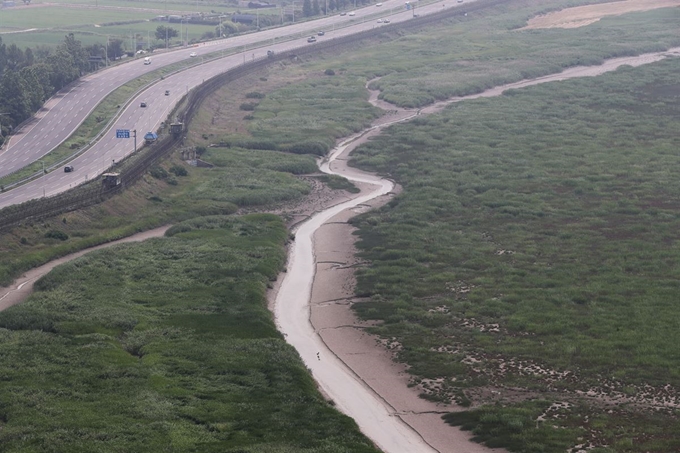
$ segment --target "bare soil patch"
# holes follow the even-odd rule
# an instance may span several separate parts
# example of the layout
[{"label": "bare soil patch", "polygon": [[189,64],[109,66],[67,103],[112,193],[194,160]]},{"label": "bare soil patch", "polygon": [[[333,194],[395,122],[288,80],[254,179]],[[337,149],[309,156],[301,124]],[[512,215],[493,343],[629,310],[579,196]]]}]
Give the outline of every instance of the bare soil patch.
[{"label": "bare soil patch", "polygon": [[562,10],[535,17],[529,20],[527,26],[522,29],[559,28],[575,28],[585,26],[598,21],[603,17],[608,16],[619,15],[632,12],[645,11],[659,8],[674,7],[680,6],[680,0],[627,0],[623,1],[575,7]]}]

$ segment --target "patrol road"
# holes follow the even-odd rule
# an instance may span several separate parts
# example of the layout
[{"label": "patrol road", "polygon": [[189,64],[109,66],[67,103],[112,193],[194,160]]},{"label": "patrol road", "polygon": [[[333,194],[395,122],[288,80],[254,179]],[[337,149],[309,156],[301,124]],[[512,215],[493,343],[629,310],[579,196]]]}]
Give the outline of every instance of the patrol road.
[{"label": "patrol road", "polygon": [[[353,26],[333,30],[333,24],[348,21],[348,17],[338,15],[294,27],[301,30],[302,37],[257,48],[249,49],[242,42],[247,38],[249,43],[262,42],[261,34],[230,39],[231,47],[245,46],[247,51],[207,62],[165,78],[138,95],[125,109],[107,133],[86,152],[69,163],[74,166],[74,172],[64,173],[61,169],[49,173],[35,180],[0,194],[0,208],[38,198],[51,196],[65,191],[97,176],[134,151],[132,139],[115,139],[115,129],[137,130],[137,144],[139,149],[143,143],[142,137],[148,131],[155,131],[184,93],[216,75],[254,59],[265,58],[268,50],[280,52],[314,44],[308,44],[306,40],[313,30],[325,30],[325,36],[317,37],[318,42],[352,34],[379,26],[375,19],[363,20],[367,16],[375,14],[378,7],[372,6],[356,12],[357,16],[349,18]],[[207,44],[153,57],[151,65],[144,65],[141,59],[93,75],[84,79],[52,106],[46,115],[11,145],[8,151],[0,155],[0,167],[4,170],[6,161],[19,158],[27,163],[38,160],[49,150],[45,146],[40,153],[25,147],[32,142],[37,147],[41,147],[41,130],[60,130],[54,126],[60,120],[54,112],[69,106],[69,111],[80,112],[82,122],[86,116],[82,113],[93,108],[110,90],[114,80],[130,79],[128,73],[144,73],[154,66],[165,65],[188,58],[191,52],[196,52],[198,56],[191,59],[201,63],[203,55],[228,47],[221,41]],[[411,20],[413,15],[412,11],[406,11],[398,0],[391,0],[380,7],[383,14],[376,17],[386,17],[390,11],[389,3],[398,4],[400,8],[389,15],[392,22]],[[419,9],[420,15],[443,10],[442,4],[436,3]],[[78,126],[61,126],[63,139],[70,135],[64,132]],[[98,98],[97,102],[91,101],[88,97]],[[171,95],[164,96],[167,89]],[[142,102],[146,103],[147,107],[141,107]],[[279,33],[283,30],[271,30]],[[32,157],[25,157],[29,152]],[[98,90],[91,89],[96,85]]]},{"label": "patrol road", "polygon": [[[252,49],[256,44],[271,43],[270,48],[288,37],[295,36],[301,37],[316,34],[317,30],[331,31],[332,36],[343,36],[378,25],[367,17],[381,13],[388,15],[397,11],[403,13],[390,16],[405,20],[412,17],[412,13],[404,11],[403,3],[397,0],[387,0],[382,7],[369,6],[356,11],[356,16],[352,17],[335,14],[321,19],[210,42],[176,51],[160,53],[146,54],[151,60],[151,64],[143,64],[144,58],[139,57],[127,63],[117,65],[84,77],[76,82],[69,88],[51,98],[32,120],[10,138],[8,147],[0,152],[0,177],[10,174],[43,157],[67,139],[107,95],[124,84],[154,70],[188,59],[191,52],[195,52],[197,56],[191,60],[202,59],[209,53],[242,50],[247,59],[252,57]],[[431,6],[422,8],[422,12],[440,10]],[[339,28],[349,24],[356,24],[347,28]],[[243,62],[244,54],[239,59]]]}]

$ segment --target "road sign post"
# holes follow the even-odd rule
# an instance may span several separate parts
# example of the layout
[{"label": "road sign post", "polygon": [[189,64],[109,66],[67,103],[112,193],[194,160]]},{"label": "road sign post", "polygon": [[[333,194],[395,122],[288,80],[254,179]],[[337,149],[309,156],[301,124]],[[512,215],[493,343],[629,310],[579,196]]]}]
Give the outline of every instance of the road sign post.
[{"label": "road sign post", "polygon": [[130,138],[130,130],[124,129],[117,129],[116,132],[116,138]]}]

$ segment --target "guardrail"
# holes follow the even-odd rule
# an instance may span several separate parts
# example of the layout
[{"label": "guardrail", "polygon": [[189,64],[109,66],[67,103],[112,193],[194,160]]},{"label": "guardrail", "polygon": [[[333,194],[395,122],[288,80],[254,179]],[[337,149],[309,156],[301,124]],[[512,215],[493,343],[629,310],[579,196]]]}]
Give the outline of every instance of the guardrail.
[{"label": "guardrail", "polygon": [[[10,206],[0,210],[0,230],[4,230],[24,222],[39,220],[96,204],[117,193],[138,180],[148,169],[182,142],[182,137],[176,139],[166,135],[150,147],[143,147],[141,152],[129,157],[120,164],[121,185],[110,188],[102,187],[101,176],[58,195],[29,201],[18,205]],[[460,9],[456,8],[433,14],[417,17],[405,22],[390,24],[374,29],[363,31],[355,34],[302,46],[288,51],[250,61],[217,75],[189,92],[178,104],[182,108],[171,113],[170,118],[180,115],[187,126],[205,98],[225,84],[256,71],[275,62],[339,48],[395,30],[418,28],[454,16],[464,14]],[[480,0],[469,5],[465,13],[500,4],[505,0]]]}]

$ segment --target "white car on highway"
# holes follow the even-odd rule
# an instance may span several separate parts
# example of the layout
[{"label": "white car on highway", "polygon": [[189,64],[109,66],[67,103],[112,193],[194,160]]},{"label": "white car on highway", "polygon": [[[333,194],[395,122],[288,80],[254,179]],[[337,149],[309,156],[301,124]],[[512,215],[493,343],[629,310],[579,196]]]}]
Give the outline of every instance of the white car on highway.
[{"label": "white car on highway", "polygon": [[190,57],[196,57],[197,55],[197,53],[195,52],[191,52],[190,55]]}]

